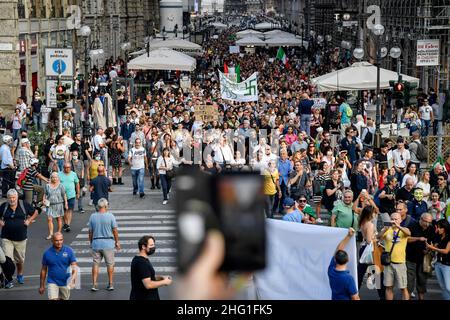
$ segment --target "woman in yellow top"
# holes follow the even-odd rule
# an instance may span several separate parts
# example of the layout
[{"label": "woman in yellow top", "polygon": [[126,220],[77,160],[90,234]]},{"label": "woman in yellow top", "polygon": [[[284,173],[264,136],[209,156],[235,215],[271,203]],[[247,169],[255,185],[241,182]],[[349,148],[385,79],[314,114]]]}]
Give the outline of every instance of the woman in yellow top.
[{"label": "woman in yellow top", "polygon": [[99,164],[104,165],[104,163],[101,159],[100,153],[96,152],[94,155],[94,158],[91,158],[90,163],[90,181],[91,181],[98,176],[98,169],[97,171]]},{"label": "woman in yellow top", "polygon": [[264,177],[264,184],[265,206],[265,212],[267,218],[273,218],[273,208],[275,196],[277,192],[280,198],[282,194],[279,182],[279,173],[276,166],[276,161],[270,160],[267,168],[263,171]]}]

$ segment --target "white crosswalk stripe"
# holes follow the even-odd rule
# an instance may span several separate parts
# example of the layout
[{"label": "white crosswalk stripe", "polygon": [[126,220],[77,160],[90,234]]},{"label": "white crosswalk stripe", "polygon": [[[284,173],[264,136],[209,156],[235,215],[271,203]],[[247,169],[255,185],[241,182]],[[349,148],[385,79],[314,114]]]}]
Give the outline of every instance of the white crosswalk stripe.
[{"label": "white crosswalk stripe", "polygon": [[[109,211],[115,216],[118,225],[118,229],[121,246],[121,250],[115,252],[115,273],[129,273],[132,259],[138,253],[137,246],[138,239],[144,235],[151,235],[155,236],[157,249],[155,254],[150,258],[156,272],[171,273],[176,272],[176,218],[174,210],[167,210],[113,209]],[[92,265],[92,252],[88,238],[88,227],[84,227],[81,231],[70,245],[74,250],[78,264],[82,273],[90,274]],[[100,274],[106,274],[106,266],[102,263],[99,270]]]}]

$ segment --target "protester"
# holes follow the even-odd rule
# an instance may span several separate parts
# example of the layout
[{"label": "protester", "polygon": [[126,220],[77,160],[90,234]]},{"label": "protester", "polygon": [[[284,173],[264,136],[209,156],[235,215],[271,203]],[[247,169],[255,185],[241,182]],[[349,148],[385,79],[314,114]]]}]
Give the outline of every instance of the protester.
[{"label": "protester", "polygon": [[106,289],[110,291],[114,290],[113,282],[114,270],[114,249],[119,250],[121,249],[119,241],[117,222],[115,218],[108,210],[108,202],[105,198],[99,199],[97,206],[99,210],[91,215],[88,223],[89,233],[89,241],[91,245],[93,259],[92,272],[92,286],[91,291],[99,291],[97,282],[100,262],[104,259],[107,267],[108,281],[108,285]]},{"label": "protester", "polygon": [[28,226],[36,219],[38,212],[29,204],[20,200],[19,199],[17,191],[14,189],[10,189],[7,193],[7,201],[0,206],[0,227],[2,228],[1,235],[1,243],[4,254],[15,262],[17,273],[17,282],[20,284],[24,284],[24,278],[23,276],[28,234]]},{"label": "protester", "polygon": [[[75,287],[77,275],[77,265],[75,255],[71,247],[63,245],[63,237],[62,233],[58,232],[52,235],[52,246],[43,253],[42,264],[40,275],[40,284],[39,293],[43,294],[45,290],[45,283],[47,283],[48,299],[51,300],[69,300],[70,294],[70,290]],[[71,273],[66,272],[69,267],[71,269]],[[70,276],[70,282],[68,282]]]},{"label": "protester", "polygon": [[131,263],[131,285],[130,300],[160,300],[158,289],[159,287],[171,285],[172,281],[171,277],[165,276],[157,276],[149,258],[156,252],[156,244],[153,236],[143,236],[138,242],[139,254],[134,257]]}]

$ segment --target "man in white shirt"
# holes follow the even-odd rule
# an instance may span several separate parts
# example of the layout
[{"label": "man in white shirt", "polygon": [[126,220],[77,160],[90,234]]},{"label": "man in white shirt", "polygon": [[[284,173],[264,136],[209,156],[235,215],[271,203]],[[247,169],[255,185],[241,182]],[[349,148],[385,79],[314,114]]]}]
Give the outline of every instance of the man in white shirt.
[{"label": "man in white shirt", "polygon": [[101,148],[100,144],[104,144],[103,136],[104,132],[102,128],[98,128],[97,133],[93,138],[94,153],[96,149],[97,150],[100,150]]},{"label": "man in white shirt", "polygon": [[264,167],[267,167],[270,161],[274,161],[277,162],[278,158],[278,156],[273,153],[272,152],[270,145],[266,145],[264,153],[262,160],[263,164],[264,162]]},{"label": "man in white shirt", "polygon": [[19,97],[18,96],[17,101],[16,109],[19,108],[20,110],[20,114],[22,122],[22,129],[26,130],[26,122],[27,110],[27,106],[24,102],[23,98]]},{"label": "man in white shirt", "polygon": [[216,144],[213,148],[215,154],[214,155],[214,161],[218,164],[223,168],[230,164],[232,159],[234,159],[233,154],[233,153],[230,147],[226,142],[225,138],[221,137],[218,144]]},{"label": "man in white shirt", "polygon": [[141,139],[137,138],[135,141],[134,147],[129,151],[128,161],[130,164],[131,171],[133,183],[133,195],[136,195],[138,190],[141,198],[145,197],[144,188],[144,182],[145,170],[148,166],[148,160],[146,155],[146,151],[143,146],[142,148]]},{"label": "man in white shirt", "polygon": [[428,104],[428,100],[426,98],[424,101],[424,105],[419,108],[419,116],[421,120],[422,126],[422,136],[427,136],[431,122],[435,121],[434,120],[433,111],[432,107]]},{"label": "man in white shirt", "polygon": [[405,148],[404,140],[400,137],[397,141],[397,149],[396,149],[392,152],[392,156],[394,163],[394,167],[396,172],[397,180],[402,182],[403,176],[406,172],[406,168],[411,159],[410,151],[406,149]]}]

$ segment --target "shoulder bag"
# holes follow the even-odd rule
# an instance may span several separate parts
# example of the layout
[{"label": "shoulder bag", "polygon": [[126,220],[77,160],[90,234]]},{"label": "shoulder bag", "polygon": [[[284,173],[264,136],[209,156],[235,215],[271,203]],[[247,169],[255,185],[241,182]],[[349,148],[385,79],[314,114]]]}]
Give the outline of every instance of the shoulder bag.
[{"label": "shoulder bag", "polygon": [[387,266],[391,264],[391,255],[393,251],[397,240],[401,231],[400,229],[393,239],[393,244],[391,249],[389,252],[383,251],[381,255],[381,264],[385,266]]},{"label": "shoulder bag", "polygon": [[[169,170],[166,170],[166,177],[169,179],[173,179],[175,177],[175,173],[173,169]],[[167,169],[167,164],[165,159],[163,156],[164,164],[165,162],[165,166]]]}]

